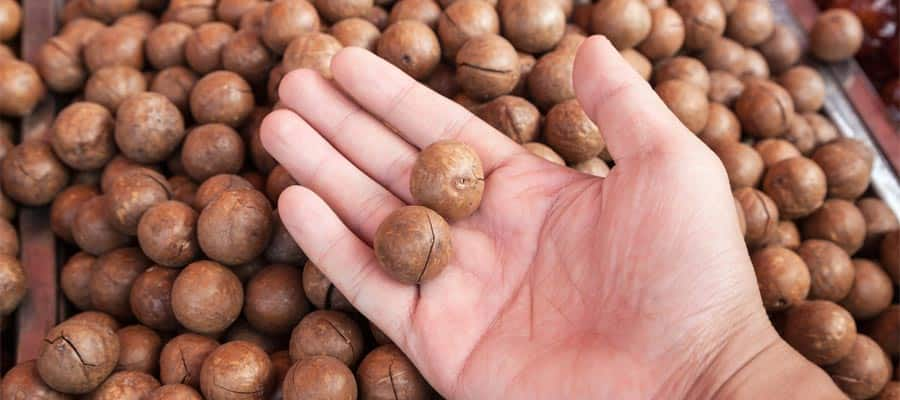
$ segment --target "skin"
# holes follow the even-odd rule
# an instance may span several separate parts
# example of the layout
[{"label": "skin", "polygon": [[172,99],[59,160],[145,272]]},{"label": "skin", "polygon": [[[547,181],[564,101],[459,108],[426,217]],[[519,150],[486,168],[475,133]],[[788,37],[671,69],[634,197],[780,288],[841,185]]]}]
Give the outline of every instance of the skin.
[{"label": "skin", "polygon": [[[581,45],[573,73],[577,94],[589,117],[600,126],[616,164],[605,180],[551,164],[533,155],[461,107],[437,95],[370,53],[350,47],[332,59],[333,83],[303,69],[288,74],[281,83],[280,96],[287,108],[271,113],[262,124],[263,145],[305,187],[293,186],[282,193],[278,208],[288,230],[312,260],[360,312],[376,324],[409,356],[433,387],[447,398],[633,398],[842,398],[828,377],[781,341],[765,316],[747,250],[742,240],[725,170],[712,152],[675,117],[606,39],[594,36]],[[441,275],[419,287],[394,282],[378,265],[370,245],[379,223],[392,211],[412,201],[407,183],[418,150],[440,139],[456,139],[471,145],[483,160],[486,183],[481,209],[451,227],[455,256]]]}]

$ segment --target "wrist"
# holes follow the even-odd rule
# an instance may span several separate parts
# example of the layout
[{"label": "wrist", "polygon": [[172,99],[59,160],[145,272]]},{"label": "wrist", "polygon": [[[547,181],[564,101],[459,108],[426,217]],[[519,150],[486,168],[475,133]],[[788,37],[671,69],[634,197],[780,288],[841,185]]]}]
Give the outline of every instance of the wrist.
[{"label": "wrist", "polygon": [[765,329],[736,335],[721,351],[711,364],[705,377],[703,384],[696,387],[697,391],[689,398],[714,399],[787,399],[804,398],[827,399],[847,399],[823,370],[807,360],[783,340],[769,324]]}]

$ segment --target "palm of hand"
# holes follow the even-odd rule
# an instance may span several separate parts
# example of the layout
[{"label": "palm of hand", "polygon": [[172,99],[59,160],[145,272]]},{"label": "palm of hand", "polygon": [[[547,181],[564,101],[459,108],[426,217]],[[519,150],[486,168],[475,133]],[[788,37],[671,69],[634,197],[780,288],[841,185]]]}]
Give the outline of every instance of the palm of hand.
[{"label": "palm of hand", "polygon": [[[452,398],[642,398],[686,395],[733,331],[763,315],[744,246],[737,229],[728,186],[721,168],[709,153],[653,150],[620,158],[605,181],[545,162],[512,145],[485,159],[486,179],[484,200],[475,215],[453,225],[454,259],[441,276],[418,289],[399,285],[379,270],[367,244],[383,216],[408,200],[408,155],[392,161],[359,161],[339,133],[359,118],[346,99],[334,101],[348,108],[335,127],[310,121],[339,150],[357,166],[397,196],[362,194],[356,204],[343,204],[352,193],[340,193],[316,177],[351,174],[332,158],[335,148],[323,148],[324,156],[290,161],[296,154],[296,126],[305,122],[295,115],[273,114],[263,126],[263,138],[270,152],[303,183],[323,198],[302,189],[290,190],[280,200],[280,211],[291,234],[362,313],[381,326],[441,393]],[[476,150],[495,149],[506,139],[481,122],[462,115],[450,119],[444,132],[486,139]],[[364,94],[348,92],[377,115],[396,113],[419,88],[399,90],[400,101],[371,106]],[[636,148],[647,147],[633,138],[617,138],[604,131],[612,148],[632,141]],[[324,234],[303,226],[303,222],[336,226]],[[410,130],[401,115],[387,121],[402,131]],[[346,88],[352,80],[337,71],[334,76]],[[294,99],[303,118],[312,119],[302,111],[303,99]],[[303,143],[304,147],[329,145],[323,141]],[[397,71],[373,71],[370,76],[383,76]],[[595,52],[608,51],[601,44],[593,43]],[[673,147],[696,146],[696,139]]]}]

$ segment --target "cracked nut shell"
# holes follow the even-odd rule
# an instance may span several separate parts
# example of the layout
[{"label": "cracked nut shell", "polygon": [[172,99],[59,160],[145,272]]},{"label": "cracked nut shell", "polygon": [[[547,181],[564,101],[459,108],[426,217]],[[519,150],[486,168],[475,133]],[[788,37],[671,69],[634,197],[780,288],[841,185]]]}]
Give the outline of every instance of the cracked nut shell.
[{"label": "cracked nut shell", "polygon": [[412,400],[424,400],[430,398],[431,390],[428,384],[407,357],[394,344],[388,344],[376,348],[369,353],[360,364],[356,373],[360,399],[374,400],[402,398]]},{"label": "cracked nut shell", "polygon": [[161,385],[153,376],[143,372],[133,371],[121,371],[113,374],[100,385],[96,390],[91,393],[91,400],[142,400],[151,392]]},{"label": "cracked nut shell", "polygon": [[12,313],[17,307],[26,293],[26,277],[23,268],[16,257],[9,255],[0,255],[0,317],[6,316]]},{"label": "cracked nut shell", "polygon": [[290,348],[290,357],[295,362],[311,356],[328,356],[333,357],[349,367],[354,367],[364,354],[365,344],[360,326],[347,315],[341,312],[328,310],[319,310],[308,314],[296,326],[291,333]]},{"label": "cracked nut shell", "polygon": [[751,187],[744,187],[734,191],[734,196],[743,211],[746,226],[745,241],[752,247],[758,247],[765,243],[766,240],[773,235],[776,230],[779,219],[779,212],[774,202],[766,194]]},{"label": "cracked nut shell", "polygon": [[51,128],[50,142],[56,155],[67,165],[73,169],[85,171],[98,169],[104,166],[116,153],[116,147],[113,137],[114,121],[112,115],[107,109],[100,105],[88,102],[75,102],[62,110],[57,116]]},{"label": "cracked nut shell", "polygon": [[486,101],[511,92],[519,82],[520,76],[519,57],[514,47],[503,37],[493,34],[486,34],[469,40],[460,48],[456,56],[457,72],[457,79],[464,92],[470,97],[478,101]]},{"label": "cracked nut shell", "polygon": [[405,206],[395,211],[386,218],[377,229],[374,242],[375,255],[383,268],[393,277],[399,281],[408,284],[418,284],[426,282],[438,276],[450,261],[452,250],[449,224],[437,213],[423,206]]},{"label": "cracked nut shell", "polygon": [[137,248],[127,247],[111,251],[98,257],[93,268],[90,284],[90,294],[92,306],[97,310],[105,312],[120,320],[125,321],[133,319],[133,315],[129,301],[131,288],[134,282],[141,273],[150,266],[150,262]]},{"label": "cracked nut shell", "polygon": [[36,367],[36,360],[31,360],[19,364],[11,368],[5,375],[0,386],[0,397],[8,399],[28,399],[51,400],[73,400],[73,396],[56,391],[43,382],[38,373]]},{"label": "cracked nut shell", "polygon": [[681,16],[685,25],[685,37],[684,48],[688,50],[702,50],[706,48],[717,38],[721,37],[726,28],[726,16],[719,0],[676,0],[671,2],[671,7],[675,9]]},{"label": "cracked nut shell", "polygon": [[156,204],[147,210],[140,219],[137,230],[138,241],[144,254],[156,263],[165,267],[182,267],[198,258],[200,254],[199,247],[196,236],[196,225],[198,214],[194,209],[185,203],[170,200]]},{"label": "cracked nut shell", "polygon": [[482,0],[457,0],[445,8],[438,21],[437,31],[444,56],[449,59],[455,59],[458,50],[471,38],[486,34],[498,34],[500,30],[500,23],[496,8]]},{"label": "cracked nut shell", "polygon": [[238,189],[224,192],[203,209],[198,219],[197,230],[200,247],[209,258],[227,265],[239,265],[250,261],[261,255],[269,244],[272,232],[272,209],[269,201],[261,192],[251,189]]},{"label": "cracked nut shell", "polygon": [[112,226],[108,213],[105,196],[95,196],[84,203],[79,208],[72,223],[72,236],[77,246],[89,254],[98,255],[126,245],[131,242],[131,238],[127,235],[120,232]]},{"label": "cracked nut shell", "polygon": [[160,354],[160,379],[163,384],[184,384],[199,390],[201,366],[209,354],[219,347],[219,343],[213,338],[191,333],[185,333],[173,338],[166,343]]},{"label": "cracked nut shell", "polygon": [[272,363],[268,355],[256,345],[242,341],[233,341],[220,346],[210,354],[203,363],[200,378],[201,391],[208,400],[246,400],[267,398],[274,388],[274,371]]},{"label": "cracked nut shell", "polygon": [[150,208],[171,198],[171,188],[165,178],[159,173],[147,168],[136,168],[128,171],[115,179],[104,195],[109,215],[109,221],[114,228],[127,235],[135,235],[141,217]]},{"label": "cracked nut shell", "polygon": [[741,95],[737,100],[735,106],[735,111],[738,116],[745,131],[754,136],[760,138],[776,137],[787,131],[795,115],[793,102],[788,92],[780,86],[768,80],[753,80],[747,84]]},{"label": "cracked nut shell", "polygon": [[2,160],[2,169],[1,176],[3,193],[15,201],[26,206],[39,206],[49,204],[54,198],[68,183],[70,175],[69,171],[57,158],[49,145],[42,141],[26,141],[11,149]]},{"label": "cracked nut shell", "polygon": [[785,314],[782,331],[782,336],[788,343],[809,360],[821,366],[834,363],[851,353],[857,335],[855,322],[848,312],[833,302],[821,300],[815,300],[798,304],[788,309]]},{"label": "cracked nut shell", "polygon": [[283,381],[282,391],[285,399],[357,399],[357,384],[352,371],[345,365],[335,358],[327,356],[314,356],[302,359],[292,366],[287,372]]},{"label": "cracked nut shell", "polygon": [[175,330],[179,327],[172,308],[171,297],[172,287],[180,270],[155,266],[151,266],[140,274],[134,281],[130,290],[129,303],[134,314],[138,321],[153,329],[166,332]]},{"label": "cracked nut shell", "polygon": [[481,160],[472,148],[464,143],[453,140],[443,140],[432,144],[421,151],[412,169],[410,179],[410,191],[416,202],[433,210],[448,220],[458,220],[469,216],[477,210],[481,203],[484,187],[484,174]]},{"label": "cracked nut shell", "polygon": [[130,96],[120,103],[116,113],[115,142],[126,157],[140,163],[158,163],[169,157],[177,148],[185,136],[185,125],[184,120],[177,106],[164,95],[151,92],[144,92]]},{"label": "cracked nut shell", "polygon": [[215,123],[222,123],[236,128],[240,126],[253,110],[255,102],[253,92],[250,86],[241,76],[229,71],[215,71],[205,76],[198,81],[191,90],[189,103],[191,112],[195,120],[200,124]]},{"label": "cracked nut shell", "polygon": [[110,375],[117,363],[120,347],[118,339],[113,331],[100,325],[76,321],[66,321],[52,328],[45,336],[37,361],[37,369],[42,379],[50,387],[63,393],[78,394],[85,394],[95,389]]},{"label": "cracked nut shell", "polygon": [[857,334],[851,350],[846,356],[833,365],[829,365],[826,369],[837,386],[852,399],[866,399],[871,398],[879,393],[891,379],[892,366],[891,361],[885,353],[874,340],[863,334]]},{"label": "cracked nut shell", "polygon": [[[529,101],[521,97],[507,95],[498,97],[477,107],[473,111],[477,116],[514,141],[521,144],[533,141],[538,137],[541,119],[540,111]],[[474,0],[479,2],[484,0]]]}]

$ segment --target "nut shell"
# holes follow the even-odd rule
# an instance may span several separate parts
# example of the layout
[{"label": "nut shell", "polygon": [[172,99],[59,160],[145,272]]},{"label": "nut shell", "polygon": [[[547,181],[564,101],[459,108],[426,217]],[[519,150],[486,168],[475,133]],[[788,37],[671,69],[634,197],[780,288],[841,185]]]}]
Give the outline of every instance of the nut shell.
[{"label": "nut shell", "polygon": [[656,92],[669,108],[688,129],[695,133],[701,133],[706,124],[708,119],[709,105],[706,93],[700,88],[685,81],[677,79],[673,79],[662,82],[656,86]]},{"label": "nut shell", "polygon": [[855,273],[853,265],[848,255],[839,247],[828,241],[812,239],[803,242],[797,252],[810,270],[811,282],[810,299],[821,299],[838,302],[845,298],[851,290]]},{"label": "nut shell", "polygon": [[850,58],[860,49],[864,36],[863,27],[858,17],[849,10],[845,9],[835,8],[819,14],[810,32],[810,51],[818,58],[827,62],[836,62]]},{"label": "nut shell", "polygon": [[138,241],[143,252],[156,263],[165,267],[182,267],[199,257],[200,253],[196,235],[196,222],[199,214],[187,204],[177,201],[166,201],[157,204],[148,209],[141,218],[137,228]]},{"label": "nut shell", "polygon": [[575,98],[556,105],[546,115],[544,131],[544,141],[569,163],[578,163],[596,157],[606,148],[606,144],[597,127],[584,111],[580,104]]},{"label": "nut shell", "polygon": [[359,389],[360,399],[388,399],[397,398],[422,400],[430,397],[431,390],[427,383],[418,371],[404,354],[393,343],[375,348],[365,357],[359,366],[356,373]]},{"label": "nut shell", "polygon": [[97,189],[94,185],[80,184],[75,184],[70,186],[58,194],[52,204],[50,212],[50,226],[55,235],[64,240],[71,243],[74,242],[72,231],[72,225],[79,209],[83,204],[92,198],[100,195]]},{"label": "nut shell", "polygon": [[187,175],[196,181],[201,182],[218,174],[236,174],[243,168],[246,153],[244,141],[236,131],[227,125],[217,123],[197,126],[188,133],[182,145],[181,161]]},{"label": "nut shell", "polygon": [[185,125],[184,120],[178,108],[164,95],[151,92],[145,92],[130,96],[120,103],[116,113],[115,141],[125,156],[140,163],[155,163],[165,160],[174,152],[185,136]]},{"label": "nut shell", "polygon": [[2,290],[0,297],[0,316],[6,316],[12,313],[17,307],[26,293],[26,277],[23,269],[18,260],[14,256],[6,255],[0,255],[0,290]]},{"label": "nut shell", "polygon": [[331,64],[332,58],[343,48],[342,44],[334,37],[328,34],[315,32],[300,35],[292,40],[284,52],[284,57],[282,63],[286,72],[298,69],[311,69],[316,71],[325,78],[332,79]]},{"label": "nut shell", "polygon": [[791,121],[794,117],[794,105],[788,92],[778,85],[770,81],[756,80],[746,84],[745,88],[735,105],[736,112],[745,131],[756,137],[763,138],[779,136],[789,129]]},{"label": "nut shell", "polygon": [[267,398],[269,394],[274,388],[274,372],[271,360],[267,354],[257,346],[247,342],[239,341],[233,341],[222,345],[210,354],[203,363],[200,379],[202,392],[207,399],[216,400],[260,399]]},{"label": "nut shell", "polygon": [[236,265],[246,263],[261,255],[268,245],[272,232],[272,210],[268,199],[259,191],[248,189],[238,189],[224,192],[203,209],[198,219],[197,230],[200,247],[209,258],[230,265]]},{"label": "nut shell", "polygon": [[83,252],[79,252],[69,258],[60,271],[60,286],[67,299],[79,309],[84,310],[88,310],[93,308],[90,295],[90,283],[94,268],[96,257]]},{"label": "nut shell", "polygon": [[316,32],[320,30],[320,21],[316,9],[307,0],[275,0],[266,10],[261,21],[263,40],[270,49],[277,53],[281,54],[293,38],[305,33]]},{"label": "nut shell", "polygon": [[829,240],[836,244],[849,254],[854,254],[862,247],[865,237],[866,228],[864,216],[853,203],[842,199],[829,199],[824,202],[823,206],[805,219],[802,230],[805,238]]},{"label": "nut shell", "polygon": [[836,385],[846,394],[855,399],[867,399],[881,392],[890,379],[892,370],[891,361],[875,341],[865,335],[859,334],[856,338],[849,354],[833,365],[828,366],[826,370],[831,376]]},{"label": "nut shell", "polygon": [[769,168],[765,175],[763,182],[763,188],[766,194],[770,196],[777,205],[782,217],[789,219],[795,219],[809,215],[821,206],[824,202],[827,187],[825,174],[817,164],[806,157],[794,157],[777,163]]},{"label": "nut shell", "polygon": [[[131,325],[118,330],[116,333],[120,343],[120,353],[116,371],[135,371],[147,374],[156,375],[158,368],[159,355],[162,347],[162,341],[160,337],[156,332],[149,328],[141,325]],[[153,379],[157,386],[160,384]]]},{"label": "nut shell", "polygon": [[197,122],[202,124],[213,123],[221,123],[234,127],[239,127],[253,110],[255,102],[252,90],[248,83],[241,76],[229,71],[215,71],[201,78],[192,88],[189,101],[192,115]]},{"label": "nut shell", "polygon": [[275,336],[289,333],[311,309],[302,288],[300,271],[294,266],[275,264],[262,269],[255,274],[247,284],[245,303],[243,312],[251,326],[262,333]]},{"label": "nut shell", "polygon": [[50,203],[54,198],[68,183],[70,175],[68,170],[57,158],[49,145],[41,141],[25,141],[9,151],[3,159],[0,171],[3,193],[15,201],[26,206],[42,206]]},{"label": "nut shell", "polygon": [[335,358],[327,356],[314,356],[302,359],[292,366],[287,372],[283,382],[283,393],[286,399],[355,399],[357,395],[357,384],[352,371],[345,365]]},{"label": "nut shell", "polygon": [[804,262],[797,254],[790,250],[782,247],[767,247],[753,253],[751,257],[765,308],[768,312],[784,310],[804,300],[810,291],[810,274]]},{"label": "nut shell", "polygon": [[124,234],[135,235],[142,215],[150,208],[171,198],[171,189],[165,177],[155,171],[145,168],[135,168],[123,174],[117,178],[106,192],[105,196],[109,219],[112,226]]},{"label": "nut shell", "polygon": [[141,323],[153,329],[161,331],[173,331],[178,328],[178,324],[173,313],[171,299],[172,286],[179,273],[176,269],[166,268],[158,266],[151,266],[140,274],[133,282],[129,297],[129,303],[134,314]]},{"label": "nut shell", "polygon": [[461,47],[456,56],[457,72],[457,79],[464,92],[477,101],[486,101],[509,93],[513,91],[520,79],[519,57],[514,47],[500,35],[486,34],[469,40]]},{"label": "nut shell", "polygon": [[201,366],[210,353],[219,347],[219,343],[214,339],[189,332],[175,337],[165,344],[160,354],[160,379],[163,384],[184,384],[199,390],[200,384]]},{"label": "nut shell", "polygon": [[93,268],[90,283],[90,294],[92,306],[96,309],[109,314],[120,320],[127,321],[134,317],[131,309],[129,299],[132,286],[137,277],[150,266],[150,262],[137,248],[127,247],[111,251],[98,257]]},{"label": "nut shell", "polygon": [[525,143],[536,140],[539,133],[541,115],[539,110],[526,99],[515,96],[501,96],[478,107],[473,111],[477,116],[511,139],[518,143]]},{"label": "nut shell", "polygon": [[36,368],[36,361],[32,360],[18,364],[7,371],[0,385],[0,397],[8,399],[28,399],[51,400],[72,400],[73,396],[58,392],[50,387],[41,380]]},{"label": "nut shell", "polygon": [[444,12],[439,16],[437,31],[440,38],[440,44],[445,57],[454,60],[458,51],[470,38],[486,34],[498,34],[500,30],[499,16],[496,9],[482,0],[457,0],[445,8]]},{"label": "nut shell", "polygon": [[244,291],[240,281],[233,272],[219,264],[211,261],[198,261],[189,265],[181,272],[173,283],[171,296],[172,308],[175,316],[179,323],[191,331],[202,334],[217,334],[226,330],[239,316],[244,302]]},{"label": "nut shell", "polygon": [[393,64],[415,79],[425,79],[434,71],[440,61],[441,55],[441,49],[436,34],[426,25],[416,20],[403,20],[390,25],[383,33],[377,45],[377,54]]},{"label": "nut shell", "polygon": [[56,155],[67,165],[72,168],[85,171],[98,169],[104,166],[115,154],[116,148],[113,136],[114,121],[110,112],[104,107],[94,103],[86,102],[76,102],[63,109],[57,116],[51,128],[50,142]]},{"label": "nut shell", "polygon": [[876,316],[888,308],[891,304],[895,292],[890,278],[881,266],[872,261],[864,259],[852,259],[855,272],[853,285],[849,293],[840,303],[845,308],[858,320],[865,320]]},{"label": "nut shell", "polygon": [[328,356],[333,357],[349,367],[355,366],[364,355],[365,344],[360,327],[346,314],[336,311],[320,310],[310,313],[300,321],[292,331],[290,345],[290,356],[292,360],[297,361],[313,356]]},{"label": "nut shell", "polygon": [[410,180],[410,192],[417,202],[433,210],[446,219],[457,220],[467,217],[475,212],[480,205],[484,189],[484,174],[481,160],[472,148],[464,143],[452,140],[444,140],[432,144],[421,151],[411,171]]},{"label": "nut shell", "polygon": [[719,0],[675,0],[670,4],[681,16],[685,25],[685,40],[684,47],[689,50],[702,50],[709,46],[716,38],[721,37],[725,30],[726,26],[726,16]]},{"label": "nut shell", "polygon": [[594,33],[606,36],[617,49],[625,49],[634,47],[643,41],[650,33],[653,20],[649,9],[642,0],[601,0],[594,6],[591,26]]},{"label": "nut shell", "polygon": [[852,200],[862,195],[868,187],[872,170],[872,155],[870,150],[859,142],[848,138],[841,138],[822,145],[813,153],[812,158],[823,170],[827,179],[829,196],[843,199]]},{"label": "nut shell", "polygon": [[[110,330],[100,325],[83,322],[68,321],[54,327],[45,335],[36,364],[38,372],[43,380],[50,387],[63,393],[84,394],[96,389],[113,370],[117,362],[120,348],[117,336]],[[74,374],[76,370],[83,373]]]},{"label": "nut shell", "polygon": [[745,240],[752,247],[757,247],[765,243],[766,240],[774,234],[777,229],[779,214],[778,210],[774,202],[764,193],[750,187],[745,187],[739,189],[734,192],[734,196],[744,213],[746,226]]},{"label": "nut shell", "polygon": [[449,225],[439,214],[427,208],[419,206],[405,206],[395,211],[386,218],[377,229],[374,242],[375,255],[382,267],[395,279],[406,284],[417,284],[426,282],[438,276],[450,261],[452,250]]},{"label": "nut shell", "polygon": [[302,276],[302,285],[307,298],[317,309],[330,309],[348,312],[352,312],[356,310],[351,303],[347,299],[318,268],[313,262],[307,261],[303,269]]},{"label": "nut shell", "polygon": [[502,2],[498,8],[503,34],[513,45],[517,49],[521,51],[534,54],[543,53],[555,47],[565,32],[566,20],[565,14],[556,0],[519,0]]},{"label": "nut shell", "polygon": [[685,39],[685,24],[680,14],[672,8],[668,7],[661,7],[656,9],[651,10],[651,28],[646,38],[638,45],[637,49],[648,58],[652,60],[658,60],[673,56],[680,50],[684,43]]},{"label": "nut shell", "polygon": [[785,314],[782,330],[782,336],[787,342],[805,357],[818,365],[828,365],[836,362],[848,355],[852,351],[856,337],[856,325],[850,314],[839,306],[829,301],[816,300],[802,303],[788,309]]}]

